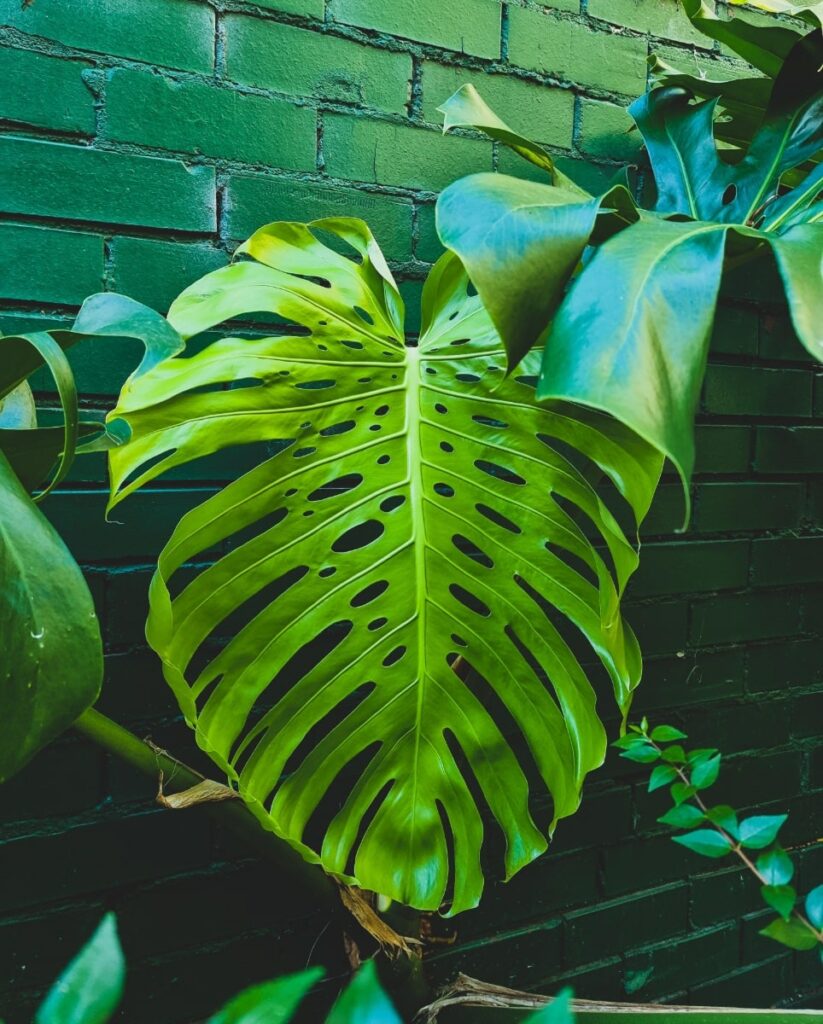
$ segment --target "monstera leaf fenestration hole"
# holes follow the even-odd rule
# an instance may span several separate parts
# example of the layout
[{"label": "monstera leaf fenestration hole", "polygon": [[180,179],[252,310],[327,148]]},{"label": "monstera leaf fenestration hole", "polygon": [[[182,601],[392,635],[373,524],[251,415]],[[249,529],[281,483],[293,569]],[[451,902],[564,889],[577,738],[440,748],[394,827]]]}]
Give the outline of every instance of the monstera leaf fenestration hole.
[{"label": "monstera leaf fenestration hole", "polygon": [[[620,614],[620,595],[637,562],[637,550],[589,480],[596,469],[638,523],[645,514],[660,472],[660,456],[620,424],[597,412],[565,406],[539,407],[533,391],[541,353],[535,349],[509,378],[501,342],[454,255],[436,264],[424,289],[420,343],[405,345],[400,295],[376,243],[362,221],[335,219],[306,224],[274,223],[254,234],[231,266],[212,273],[185,291],[168,312],[170,323],[187,339],[232,319],[272,313],[287,325],[268,337],[226,337],[189,356],[170,358],[126,386],[112,418],[126,420],[132,439],[111,453],[113,504],[172,467],[229,447],[266,442],[274,453],[184,516],[158,560],[146,633],[199,743],[224,770],[261,821],[325,868],[417,908],[462,910],[477,904],[482,890],[481,849],[490,826],[503,834],[507,877],[545,850],[548,835],[535,824],[529,800],[552,798],[551,825],[577,808],[583,779],[604,758],[605,732],[595,710],[595,691],[557,621],[584,637],[611,676],[619,707],[626,709],[641,670],[636,640]],[[330,234],[356,252],[346,256],[320,240]]]}]

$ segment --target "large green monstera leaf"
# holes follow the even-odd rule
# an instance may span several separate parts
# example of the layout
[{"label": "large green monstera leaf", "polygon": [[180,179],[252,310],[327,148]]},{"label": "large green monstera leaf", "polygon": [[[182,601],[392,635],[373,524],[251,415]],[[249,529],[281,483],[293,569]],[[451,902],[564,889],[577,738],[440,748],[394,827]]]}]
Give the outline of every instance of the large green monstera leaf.
[{"label": "large green monstera leaf", "polygon": [[[823,83],[820,73],[820,31],[797,39],[775,82],[763,121],[743,156],[729,163],[718,149],[713,131],[716,98],[697,102],[685,87],[655,88],[629,108],[645,141],[658,194],[653,210],[637,208],[627,188],[619,186],[596,198],[571,189],[548,167],[553,185],[490,174],[472,175],[448,187],[438,200],[437,221],[443,243],[459,255],[500,333],[513,366],[546,331],[537,398],[580,403],[615,416],[673,461],[686,484],[694,464],[693,419],[702,383],[721,279],[728,268],[770,251],[779,270],[796,333],[813,357],[823,360],[823,165],[811,163],[823,146]],[[463,90],[445,104],[446,125],[469,124],[502,140],[536,163],[532,149],[509,128],[505,139],[478,97]],[[805,174],[797,183],[790,177],[802,166]]]},{"label": "large green monstera leaf", "polygon": [[638,555],[589,477],[601,475],[636,527],[647,510],[662,464],[657,453],[603,414],[561,406],[549,413],[534,402],[539,351],[530,352],[517,376],[506,378],[502,344],[457,260],[449,253],[435,266],[424,290],[420,344],[404,344],[402,300],[374,239],[361,220],[331,219],[308,224],[276,223],[260,230],[239,250],[240,258],[189,287],[170,308],[169,321],[186,340],[230,319],[273,314],[284,322],[267,337],[232,335],[164,361],[126,386],[111,418],[127,422],[131,440],[110,453],[113,505],[161,473],[222,448],[263,445],[260,463],[183,517],[161,555],[153,582],[147,635],[200,745],[221,766],[261,821],[327,870],[421,909],[473,907],[482,893],[484,833],[495,823],[505,839],[505,875],[511,875],[546,849],[548,835],[533,820],[534,805],[551,794],[550,829],[578,806],[583,779],[604,757],[605,734],[595,711],[595,692],[571,644],[585,640],[605,668],[624,713],[641,671],[636,639],[620,616],[619,601]]}]

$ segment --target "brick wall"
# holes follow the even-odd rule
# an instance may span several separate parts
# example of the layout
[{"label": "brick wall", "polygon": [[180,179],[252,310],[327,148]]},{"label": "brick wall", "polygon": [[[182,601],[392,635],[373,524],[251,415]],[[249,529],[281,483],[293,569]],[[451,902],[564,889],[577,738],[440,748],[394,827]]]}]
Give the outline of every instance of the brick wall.
[{"label": "brick wall", "polygon": [[[491,168],[528,173],[509,153],[468,135],[443,139],[435,109],[461,82],[473,81],[513,124],[551,147],[563,169],[595,189],[638,150],[623,106],[643,88],[648,51],[701,67],[741,69],[694,33],[674,0],[256,0],[0,0],[0,330],[66,323],[85,295],[100,288],[121,290],[162,310],[188,282],[225,262],[237,241],[268,220],[352,213],[370,221],[412,304],[438,247],[432,218],[436,191],[462,173]],[[740,272],[723,301],[701,413],[693,524],[685,536],[672,533],[682,514],[677,484],[667,480],[650,517],[644,564],[632,591],[631,612],[649,661],[636,710],[684,724],[699,744],[718,744],[729,754],[721,791],[727,800],[793,812],[788,836],[801,847],[801,887],[823,878],[823,856],[810,844],[823,827],[823,694],[820,632],[823,553],[823,384],[794,339],[768,268]],[[131,968],[125,1021],[176,1024],[201,1017],[234,988],[311,961],[341,969],[336,930],[195,812],[178,815],[154,809],[150,785],[69,735],[0,792],[0,1005],[8,1024],[15,1024],[107,906],[117,909]],[[571,979],[581,995],[754,1004],[814,999],[821,978],[813,956],[796,958],[756,935],[762,919],[754,886],[732,869],[715,867],[671,843],[655,825],[663,797],[644,795],[641,775],[612,757],[593,779],[579,816],[561,826],[554,851],[507,886],[492,885],[483,909],[457,920],[458,938],[431,961],[437,979],[459,968],[495,981],[549,990]],[[154,558],[179,515],[238,469],[234,457],[180,474],[131,499],[104,525],[104,465],[87,459],[46,508],[86,571],[104,626],[108,653],[103,710],[194,762],[198,758],[143,641],[146,589]],[[86,405],[104,409],[135,362],[136,349],[110,343],[81,346],[73,358]]]}]

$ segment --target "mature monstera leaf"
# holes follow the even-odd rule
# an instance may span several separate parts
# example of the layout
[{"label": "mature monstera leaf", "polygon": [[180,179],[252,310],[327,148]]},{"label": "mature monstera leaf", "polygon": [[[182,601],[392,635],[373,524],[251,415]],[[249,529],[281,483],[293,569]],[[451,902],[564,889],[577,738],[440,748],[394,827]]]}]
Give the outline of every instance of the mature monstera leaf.
[{"label": "mature monstera leaf", "polygon": [[[73,345],[92,336],[141,338],[147,349],[140,373],[181,341],[161,316],[119,295],[97,295],[86,301],[71,329],[0,338],[0,649],[4,665],[0,678],[0,782],[5,781],[92,704],[99,693],[103,673],[102,642],[92,599],[79,567],[37,504],[66,476],[72,464],[79,437],[101,429],[98,424],[80,422],[75,381],[65,352]],[[27,379],[40,366],[47,366],[53,375],[62,406],[63,426],[38,428],[35,404]],[[40,489],[34,499],[28,492]]]},{"label": "mature monstera leaf", "polygon": [[716,100],[695,101],[685,88],[654,89],[629,108],[645,140],[657,189],[655,209],[626,211],[629,193],[619,186],[600,198],[586,198],[563,187],[488,174],[470,176],[448,187],[438,200],[437,219],[442,241],[462,259],[514,362],[547,330],[537,395],[541,399],[577,402],[615,416],[673,461],[686,483],[694,463],[693,418],[702,382],[720,284],[726,269],[771,250],[781,275],[796,334],[814,357],[823,360],[823,213],[821,165],[812,165],[797,186],[786,185],[787,175],[808,162],[823,146],[823,92],[816,45],[801,37],[774,84],[766,117],[742,158],[728,163],[716,146],[713,127]]},{"label": "mature monstera leaf", "polygon": [[170,307],[169,322],[187,340],[233,318],[272,313],[286,322],[266,337],[232,335],[164,361],[125,386],[112,417],[129,425],[129,443],[111,451],[112,506],[168,469],[222,449],[263,444],[259,463],[182,519],[160,557],[152,587],[147,635],[200,745],[222,767],[263,824],[327,870],[423,910],[439,908],[448,896],[453,912],[476,905],[482,891],[481,846],[493,822],[506,838],[505,873],[511,875],[546,849],[547,836],[533,821],[534,802],[551,794],[553,823],[576,810],[584,777],[604,758],[604,730],[595,712],[595,693],[564,631],[585,640],[609,672],[619,706],[625,711],[641,671],[636,639],[619,614],[620,596],[638,555],[585,474],[587,465],[605,474],[638,523],[646,512],[660,471],[660,456],[620,424],[598,413],[561,406],[549,413],[534,402],[539,350],[529,353],[518,376],[506,378],[502,344],[457,260],[449,253],[435,266],[423,292],[420,344],[404,344],[402,303],[391,274],[365,223],[332,218],[310,224],[275,223],[257,232],[239,251],[242,258],[191,286]]}]

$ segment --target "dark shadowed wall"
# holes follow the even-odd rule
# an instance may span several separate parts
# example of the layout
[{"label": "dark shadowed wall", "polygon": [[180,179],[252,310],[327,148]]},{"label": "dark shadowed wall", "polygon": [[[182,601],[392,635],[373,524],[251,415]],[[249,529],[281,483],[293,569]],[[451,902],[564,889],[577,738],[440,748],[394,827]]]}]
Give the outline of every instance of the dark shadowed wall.
[{"label": "dark shadowed wall", "polygon": [[[675,0],[34,0],[0,0],[0,327],[5,332],[67,322],[87,293],[114,288],[164,311],[173,296],[198,276],[225,263],[237,242],[268,221],[351,213],[369,220],[415,311],[425,270],[438,253],[432,206],[438,190],[460,174],[485,168],[527,174],[528,166],[479,138],[441,136],[436,108],[461,82],[473,82],[514,126],[550,146],[564,171],[597,190],[639,146],[622,107],[645,87],[647,54],[738,75],[742,68],[695,34]],[[793,814],[786,836],[799,847],[801,888],[823,880],[823,850],[813,844],[823,828],[823,695],[820,623],[823,610],[823,382],[794,339],[769,266],[739,272],[720,313],[701,413],[693,525],[676,536],[683,506],[674,480],[665,484],[649,519],[643,567],[632,589],[630,614],[649,660],[636,711],[685,725],[697,745],[720,745],[729,756],[718,798]],[[315,961],[342,970],[338,935],[323,916],[194,812],[178,815],[154,807],[152,786],[70,734],[0,792],[0,1008],[8,1024],[16,1024],[107,907],[117,910],[131,968],[124,1021],[176,1024],[201,1018],[239,986]],[[714,866],[671,843],[654,823],[664,798],[645,796],[642,775],[612,757],[592,780],[580,814],[560,827],[554,851],[507,886],[491,885],[483,908],[456,921],[456,943],[440,947],[430,966],[439,980],[459,969],[502,983],[551,990],[571,979],[580,995],[758,1005],[815,1000],[822,978],[813,955],[795,957],[756,935],[762,921],[756,887],[732,868]],[[142,637],[147,585],[155,557],[179,515],[239,469],[235,455],[154,486],[132,499],[106,525],[104,464],[86,460],[45,508],[86,570],[104,624],[108,666],[102,710],[193,761],[198,758]],[[112,344],[79,347],[74,361],[86,405],[105,409],[135,361],[136,350]]]}]

